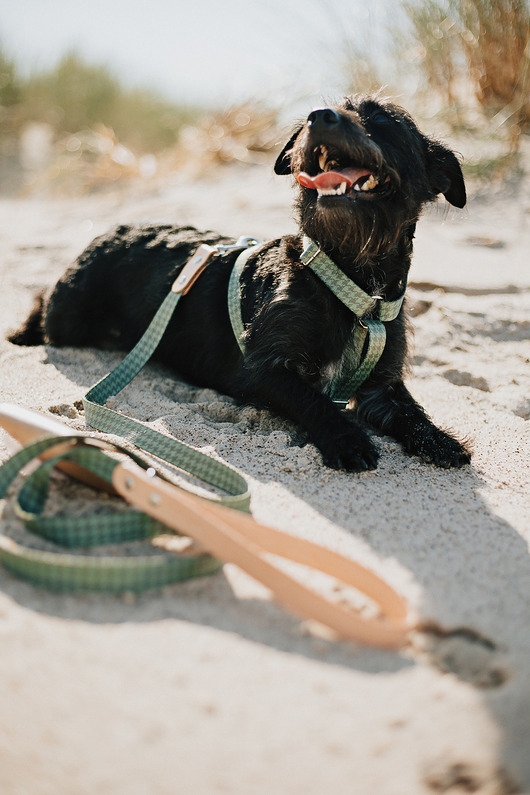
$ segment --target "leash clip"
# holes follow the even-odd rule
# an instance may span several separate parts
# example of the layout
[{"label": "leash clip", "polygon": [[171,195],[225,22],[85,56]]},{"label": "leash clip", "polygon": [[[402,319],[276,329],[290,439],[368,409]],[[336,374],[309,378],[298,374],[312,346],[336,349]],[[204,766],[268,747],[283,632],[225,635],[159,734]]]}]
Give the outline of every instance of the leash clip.
[{"label": "leash clip", "polygon": [[229,251],[241,248],[248,248],[258,246],[260,243],[259,239],[251,236],[242,236],[233,244],[219,244],[215,246],[211,246],[207,244],[201,244],[195,253],[186,263],[180,273],[175,280],[171,288],[171,292],[182,295],[186,295],[196,281],[209,264],[212,258]]},{"label": "leash clip", "polygon": [[223,254],[235,249],[244,248],[244,249],[254,247],[260,245],[261,241],[257,238],[252,236],[240,236],[237,240],[235,244],[218,244],[216,247],[218,253]]}]

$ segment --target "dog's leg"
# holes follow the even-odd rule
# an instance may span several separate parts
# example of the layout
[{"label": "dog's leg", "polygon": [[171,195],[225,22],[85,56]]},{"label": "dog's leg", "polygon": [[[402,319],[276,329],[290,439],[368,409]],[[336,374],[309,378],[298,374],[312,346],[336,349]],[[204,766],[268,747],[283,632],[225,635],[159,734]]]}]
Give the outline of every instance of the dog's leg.
[{"label": "dog's leg", "polygon": [[368,387],[360,391],[357,397],[357,416],[371,426],[396,439],[407,453],[418,456],[424,461],[445,468],[460,467],[470,462],[471,455],[467,446],[434,425],[424,410],[413,398],[401,380],[392,384],[378,387]]},{"label": "dog's leg", "polygon": [[349,471],[364,471],[376,468],[379,454],[366,433],[352,416],[342,411],[327,397],[311,387],[295,374],[284,369],[278,370],[272,368],[265,371],[254,372],[245,391],[244,399],[259,406],[268,408],[300,425],[308,432],[310,439],[320,451],[325,465],[337,469],[345,469]]}]

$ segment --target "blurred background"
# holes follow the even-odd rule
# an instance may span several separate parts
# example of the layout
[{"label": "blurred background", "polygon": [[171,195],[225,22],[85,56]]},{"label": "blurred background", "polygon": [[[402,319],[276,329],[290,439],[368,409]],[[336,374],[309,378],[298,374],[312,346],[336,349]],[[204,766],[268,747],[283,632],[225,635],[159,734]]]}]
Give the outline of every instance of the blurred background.
[{"label": "blurred background", "polygon": [[464,155],[466,176],[478,186],[516,184],[528,172],[530,120],[530,0],[246,0],[154,0],[132,3],[121,0],[14,0],[0,9],[0,193],[8,195],[88,193],[135,182],[153,181],[180,170],[199,176],[228,163],[267,164],[295,119],[346,94],[380,90],[409,109],[426,131],[447,139]]}]

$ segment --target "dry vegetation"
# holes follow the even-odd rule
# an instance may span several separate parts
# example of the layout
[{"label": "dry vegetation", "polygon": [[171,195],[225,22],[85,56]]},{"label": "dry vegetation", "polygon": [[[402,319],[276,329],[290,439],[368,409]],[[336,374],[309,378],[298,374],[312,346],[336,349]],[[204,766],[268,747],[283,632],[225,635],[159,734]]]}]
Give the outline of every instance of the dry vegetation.
[{"label": "dry vegetation", "polygon": [[[126,179],[151,177],[162,169],[184,168],[199,174],[216,165],[232,162],[263,163],[277,140],[278,108],[255,100],[227,110],[207,111],[174,104],[148,91],[126,90],[106,67],[88,65],[73,54],[66,55],[53,70],[22,79],[14,62],[0,52],[0,189],[11,192],[44,188],[70,192],[89,191]],[[384,84],[392,92],[397,78],[405,85],[407,76],[416,75],[414,96],[410,100],[413,112],[420,110],[438,118],[455,131],[476,137],[478,155],[470,165],[470,174],[509,174],[522,169],[519,153],[523,139],[530,131],[530,0],[404,0],[396,10],[407,23],[397,35],[393,26],[394,51],[386,75],[376,52],[365,51],[348,38],[347,27],[342,35],[344,91],[373,90]]]},{"label": "dry vegetation", "polygon": [[151,92],[125,90],[107,68],[87,64],[72,54],[65,56],[53,70],[24,80],[18,75],[16,64],[0,52],[0,150],[2,157],[0,177],[4,191],[47,190],[72,193],[92,191],[126,179],[152,177],[161,169],[185,167],[197,174],[213,166],[229,162],[261,163],[274,145],[278,111],[258,102],[246,103],[221,111],[207,111],[171,103]]},{"label": "dry vegetation", "polygon": [[521,135],[530,132],[530,8],[527,0],[421,0],[421,2],[407,2],[404,6],[410,20],[420,66],[427,86],[439,96],[457,123],[468,122],[476,108],[493,124],[493,129],[505,128],[511,152],[518,149]]},{"label": "dry vegetation", "polygon": [[175,153],[175,163],[180,166],[191,166],[193,171],[201,173],[213,166],[237,161],[242,163],[259,164],[266,162],[276,142],[276,133],[278,126],[278,110],[256,101],[246,103],[202,116],[195,125],[186,126],[182,129],[178,146]]}]

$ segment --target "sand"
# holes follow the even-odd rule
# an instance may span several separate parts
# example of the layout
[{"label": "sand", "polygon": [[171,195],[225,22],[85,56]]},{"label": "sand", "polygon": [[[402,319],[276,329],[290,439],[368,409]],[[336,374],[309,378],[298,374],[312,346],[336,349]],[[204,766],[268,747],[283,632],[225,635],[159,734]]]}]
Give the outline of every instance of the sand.
[{"label": "sand", "polygon": [[[139,596],[49,594],[0,570],[0,792],[4,795],[165,795],[227,793],[242,795],[422,795],[471,792],[490,795],[530,791],[530,512],[529,508],[530,332],[530,188],[526,184],[494,195],[475,197],[464,211],[445,210],[443,201],[424,215],[418,230],[409,299],[415,333],[409,388],[438,423],[474,440],[473,465],[460,471],[440,471],[405,455],[389,438],[376,438],[382,453],[378,470],[358,475],[324,469],[316,448],[302,443],[295,427],[266,412],[236,408],[228,397],[182,384],[161,366],[148,366],[117,399],[117,408],[233,464],[250,479],[253,515],[260,521],[335,548],[371,567],[407,597],[423,619],[444,626],[449,636],[417,635],[401,654],[313,636],[307,626],[272,603],[263,588],[229,565],[218,574]],[[74,427],[83,427],[83,418],[74,406],[86,389],[119,361],[120,356],[89,350],[14,347],[4,338],[25,316],[35,290],[52,283],[91,239],[117,222],[165,220],[267,239],[294,230],[289,181],[272,176],[269,167],[233,167],[198,180],[181,174],[147,187],[135,186],[72,199],[23,198],[1,200],[1,272],[0,399],[54,414]],[[7,533],[17,528],[8,499],[2,526]],[[0,461],[14,448],[0,431]]]}]

